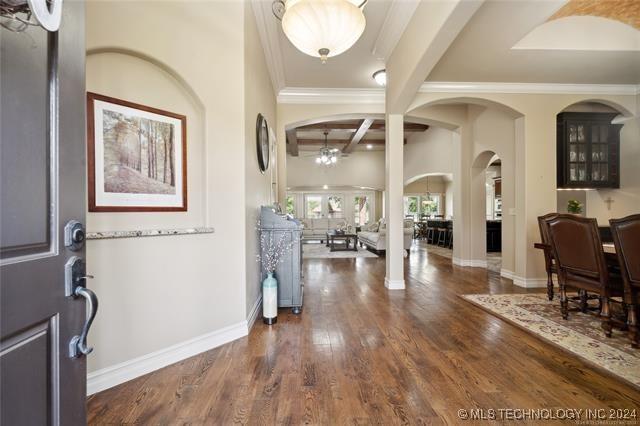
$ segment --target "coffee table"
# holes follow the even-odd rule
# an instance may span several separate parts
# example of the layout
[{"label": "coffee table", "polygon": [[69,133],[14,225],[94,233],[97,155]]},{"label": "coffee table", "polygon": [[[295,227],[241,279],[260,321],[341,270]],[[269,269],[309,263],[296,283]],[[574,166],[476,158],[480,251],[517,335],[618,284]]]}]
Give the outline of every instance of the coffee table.
[{"label": "coffee table", "polygon": [[330,252],[341,251],[357,251],[357,246],[358,238],[356,234],[344,232],[344,233],[331,230],[326,233],[326,246],[330,248]]}]

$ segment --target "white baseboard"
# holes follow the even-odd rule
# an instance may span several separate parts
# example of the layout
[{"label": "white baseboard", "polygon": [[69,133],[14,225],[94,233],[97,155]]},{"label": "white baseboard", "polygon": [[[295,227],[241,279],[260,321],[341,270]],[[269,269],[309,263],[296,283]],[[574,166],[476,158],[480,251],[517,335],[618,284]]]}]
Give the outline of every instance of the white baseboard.
[{"label": "white baseboard", "polygon": [[248,335],[248,324],[246,320],[240,322],[157,351],[108,367],[89,373],[87,377],[87,396],[99,392],[182,360]]},{"label": "white baseboard", "polygon": [[386,289],[392,290],[405,289],[405,282],[403,279],[399,280],[391,280],[385,277],[385,281],[384,281]]},{"label": "white baseboard", "polygon": [[261,292],[258,298],[255,302],[251,310],[247,319],[247,324],[249,332],[250,331],[261,311],[262,305],[262,294]]},{"label": "white baseboard", "polygon": [[547,278],[527,278],[513,275],[512,279],[514,284],[520,287],[527,288],[546,288],[547,284]]},{"label": "white baseboard", "polygon": [[486,260],[476,259],[477,260],[471,259],[463,259],[454,257],[452,260],[453,264],[458,266],[467,267],[477,267],[486,268],[487,266],[487,262]]},{"label": "white baseboard", "polygon": [[500,276],[505,278],[513,280],[515,276],[515,273],[512,271],[505,269],[501,269],[500,272]]}]

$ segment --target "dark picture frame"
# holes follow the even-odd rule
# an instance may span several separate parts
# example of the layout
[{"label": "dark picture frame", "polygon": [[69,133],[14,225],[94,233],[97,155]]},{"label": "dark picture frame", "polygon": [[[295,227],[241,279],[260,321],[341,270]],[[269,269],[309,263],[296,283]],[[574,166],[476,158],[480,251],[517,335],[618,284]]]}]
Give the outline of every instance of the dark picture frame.
[{"label": "dark picture frame", "polygon": [[88,204],[90,212],[168,212],[187,211],[187,116],[104,95],[87,92],[87,136]]}]

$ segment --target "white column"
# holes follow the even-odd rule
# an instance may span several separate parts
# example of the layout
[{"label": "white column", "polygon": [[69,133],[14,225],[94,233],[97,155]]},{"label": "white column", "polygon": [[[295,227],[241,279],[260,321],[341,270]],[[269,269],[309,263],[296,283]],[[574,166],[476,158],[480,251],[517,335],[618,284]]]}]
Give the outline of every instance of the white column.
[{"label": "white column", "polygon": [[386,269],[385,286],[389,289],[405,289],[404,275],[403,236],[403,190],[404,186],[403,177],[403,157],[404,141],[403,114],[387,114],[386,119],[385,180],[386,187],[385,198],[386,228]]}]

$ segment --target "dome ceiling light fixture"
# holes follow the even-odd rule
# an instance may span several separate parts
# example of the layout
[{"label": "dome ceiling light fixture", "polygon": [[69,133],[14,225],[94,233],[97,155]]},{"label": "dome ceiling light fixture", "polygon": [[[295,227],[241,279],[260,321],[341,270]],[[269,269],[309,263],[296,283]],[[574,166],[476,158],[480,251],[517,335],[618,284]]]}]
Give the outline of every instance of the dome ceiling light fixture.
[{"label": "dome ceiling light fixture", "polygon": [[315,160],[316,163],[321,165],[330,166],[337,164],[338,157],[340,150],[336,148],[329,148],[327,139],[329,131],[326,130],[323,132],[325,140],[324,147],[321,148],[318,155]]},{"label": "dome ceiling light fixture", "polygon": [[384,87],[386,84],[387,79],[386,74],[386,69],[382,69],[375,72],[372,77],[376,82],[379,85]]},{"label": "dome ceiling light fixture", "polygon": [[272,4],[272,11],[277,18],[282,21],[282,28],[286,36],[297,49],[308,55],[320,58],[323,64],[331,57],[339,55],[353,46],[361,36],[366,26],[366,19],[363,13],[364,7],[368,0],[275,0]]}]

